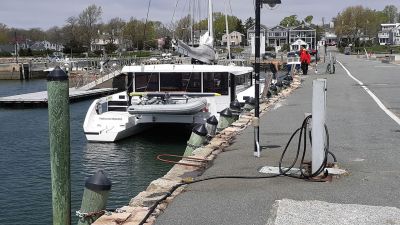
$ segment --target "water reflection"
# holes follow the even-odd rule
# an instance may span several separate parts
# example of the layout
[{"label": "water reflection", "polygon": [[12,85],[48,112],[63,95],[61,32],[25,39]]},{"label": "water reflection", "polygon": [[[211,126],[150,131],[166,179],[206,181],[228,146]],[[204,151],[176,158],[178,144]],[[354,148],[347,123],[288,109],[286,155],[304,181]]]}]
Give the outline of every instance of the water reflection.
[{"label": "water reflection", "polygon": [[190,134],[190,128],[179,126],[163,126],[153,128],[142,134],[121,141],[117,143],[87,143],[83,153],[82,162],[84,176],[87,177],[93,174],[99,169],[104,170],[108,178],[112,180],[113,184],[110,199],[110,205],[117,207],[128,204],[129,199],[133,197],[139,192],[144,190],[152,180],[156,179],[166,173],[172,166],[156,160],[156,156],[163,153],[176,154],[183,154],[186,142]]}]

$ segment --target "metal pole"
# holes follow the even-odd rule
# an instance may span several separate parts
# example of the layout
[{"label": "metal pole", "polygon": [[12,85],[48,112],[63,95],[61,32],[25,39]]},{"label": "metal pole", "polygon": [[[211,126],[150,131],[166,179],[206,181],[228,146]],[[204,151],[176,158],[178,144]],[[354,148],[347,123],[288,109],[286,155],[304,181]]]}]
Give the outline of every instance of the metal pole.
[{"label": "metal pole", "polygon": [[259,98],[260,66],[260,14],[261,0],[256,0],[256,5],[255,26],[255,96],[254,96],[256,101],[255,104],[255,115],[253,120],[254,132],[254,156],[260,157],[259,135]]},{"label": "metal pole", "polygon": [[49,125],[49,134],[51,166],[52,195],[53,217],[53,225],[70,225],[71,220],[70,216],[71,206],[70,163],[70,123],[69,100],[69,83],[67,74],[58,66],[47,76],[48,103]]}]

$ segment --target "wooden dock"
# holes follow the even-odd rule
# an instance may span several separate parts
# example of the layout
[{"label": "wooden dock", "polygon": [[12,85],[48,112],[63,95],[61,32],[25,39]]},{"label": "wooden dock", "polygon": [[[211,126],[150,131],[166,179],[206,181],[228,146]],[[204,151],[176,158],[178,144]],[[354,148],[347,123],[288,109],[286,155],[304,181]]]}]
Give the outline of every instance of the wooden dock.
[{"label": "wooden dock", "polygon": [[[37,92],[18,95],[4,97],[0,97],[0,106],[9,107],[25,108],[26,107],[47,107],[47,91],[40,91],[42,92]],[[70,102],[75,102],[84,100],[100,96],[108,95],[116,92],[118,90],[115,88],[106,88],[87,90],[78,89],[74,88],[69,88],[69,94]]]}]

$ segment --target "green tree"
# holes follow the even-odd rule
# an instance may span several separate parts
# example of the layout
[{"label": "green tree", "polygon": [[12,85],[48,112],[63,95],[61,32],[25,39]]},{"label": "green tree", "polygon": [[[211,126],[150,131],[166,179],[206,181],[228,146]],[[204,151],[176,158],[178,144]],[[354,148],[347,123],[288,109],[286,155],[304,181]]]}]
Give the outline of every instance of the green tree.
[{"label": "green tree", "polygon": [[119,47],[115,44],[111,42],[109,44],[108,42],[105,46],[105,52],[108,54],[114,53],[118,48]]},{"label": "green tree", "polygon": [[305,16],[304,20],[306,23],[311,24],[313,19],[313,17],[314,16],[310,15],[306,17]]},{"label": "green tree", "polygon": [[301,24],[299,20],[297,19],[297,15],[290,15],[292,16],[285,17],[280,23],[281,26],[288,27],[297,26]]},{"label": "green tree", "polygon": [[252,27],[255,23],[255,20],[251,17],[250,17],[246,19],[244,23],[244,30],[246,30],[246,31]]},{"label": "green tree", "polygon": [[8,38],[7,34],[9,31],[8,27],[6,27],[8,26],[2,23],[0,23],[0,44],[4,44],[9,42],[9,38]]},{"label": "green tree", "polygon": [[380,29],[380,24],[385,22],[387,18],[385,13],[360,6],[354,6],[346,8],[343,12],[338,14],[334,21],[335,23],[335,32],[340,39],[347,38],[351,43],[355,43],[363,34],[369,37],[375,37]]}]

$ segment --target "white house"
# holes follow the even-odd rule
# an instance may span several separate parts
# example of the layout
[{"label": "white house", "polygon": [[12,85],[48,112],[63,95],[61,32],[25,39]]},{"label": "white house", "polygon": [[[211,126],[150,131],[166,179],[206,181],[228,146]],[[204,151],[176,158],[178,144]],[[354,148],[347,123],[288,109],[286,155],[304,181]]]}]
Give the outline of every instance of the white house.
[{"label": "white house", "polygon": [[64,47],[64,46],[59,44],[48,42],[50,41],[45,40],[43,41],[38,41],[34,43],[30,46],[29,47],[33,50],[39,51],[43,51],[48,49],[49,50],[59,51],[63,51]]},{"label": "white house", "polygon": [[309,49],[309,44],[302,40],[303,39],[299,39],[297,40],[292,43],[291,43],[290,47],[290,51],[299,51],[302,46],[306,48],[304,49]]},{"label": "white house", "polygon": [[288,43],[288,37],[289,29],[285,27],[279,25],[268,29],[267,36],[267,45],[271,47],[275,47],[277,49],[281,49],[282,46]]},{"label": "white house", "polygon": [[112,43],[118,46],[121,42],[119,38],[111,35],[109,34],[104,33],[98,36],[91,44],[91,51],[99,50],[103,50],[107,44]]},{"label": "white house", "polygon": [[[251,47],[251,54],[254,55],[255,55],[255,25],[252,26],[252,27],[247,30],[247,35],[248,45],[252,46]],[[260,25],[260,55],[266,54],[265,53],[265,47],[266,41],[267,27],[263,25]]]},{"label": "white house", "polygon": [[289,43],[293,43],[299,39],[303,40],[311,49],[316,49],[316,29],[312,28],[311,26],[307,26],[303,24],[301,25],[293,28],[289,30]]},{"label": "white house", "polygon": [[230,41],[230,45],[232,46],[236,46],[241,44],[242,42],[242,38],[244,35],[237,31],[234,31],[229,34],[224,34],[222,37],[221,44],[222,45],[227,45],[228,39],[228,35],[229,35]]},{"label": "white house", "polygon": [[381,24],[381,30],[378,34],[378,40],[381,46],[382,45],[400,45],[400,23],[395,23],[393,24]]}]

